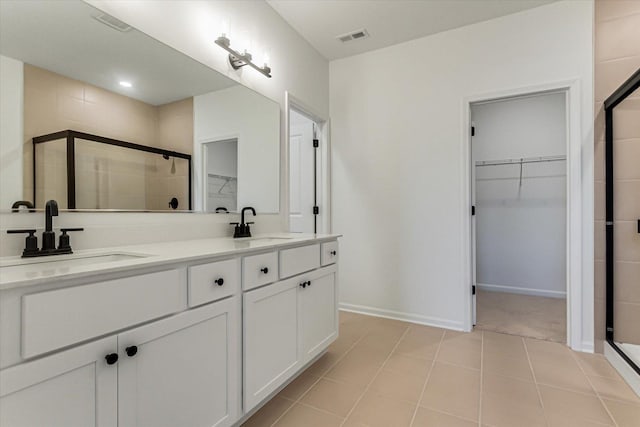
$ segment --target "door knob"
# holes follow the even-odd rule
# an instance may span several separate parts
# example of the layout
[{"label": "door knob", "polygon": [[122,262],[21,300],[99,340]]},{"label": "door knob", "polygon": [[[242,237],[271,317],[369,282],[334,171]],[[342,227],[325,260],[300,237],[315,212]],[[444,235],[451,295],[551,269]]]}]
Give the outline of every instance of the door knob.
[{"label": "door knob", "polygon": [[118,354],[116,353],[111,353],[105,356],[106,363],[109,365],[112,365],[116,363],[118,360]]},{"label": "door knob", "polygon": [[125,348],[125,351],[128,357],[132,357],[136,355],[138,350],[137,346],[133,345],[135,346],[130,346]]}]

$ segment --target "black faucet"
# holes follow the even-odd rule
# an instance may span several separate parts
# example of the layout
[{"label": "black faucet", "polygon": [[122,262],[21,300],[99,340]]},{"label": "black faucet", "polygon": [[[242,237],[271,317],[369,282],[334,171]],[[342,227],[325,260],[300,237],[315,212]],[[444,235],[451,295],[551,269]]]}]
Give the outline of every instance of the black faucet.
[{"label": "black faucet", "polygon": [[40,256],[64,254],[69,254],[73,253],[70,244],[68,232],[77,231],[83,231],[83,228],[62,228],[58,248],[55,245],[55,233],[53,230],[53,217],[59,215],[57,202],[54,200],[48,200],[45,206],[45,230],[42,235],[43,239],[42,249],[38,249],[37,238],[35,235],[36,229],[20,230],[8,230],[7,234],[28,233],[25,244],[25,248],[22,255],[23,258]]},{"label": "black faucet", "polygon": [[232,237],[236,238],[251,237],[250,225],[254,222],[249,222],[245,223],[245,211],[250,210],[255,217],[257,213],[253,207],[246,207],[241,210],[241,223],[233,222],[229,224],[235,225],[234,236]]},{"label": "black faucet", "polygon": [[43,242],[42,243],[42,250],[44,251],[55,250],[55,233],[53,230],[53,217],[59,215],[57,202],[54,200],[50,200],[46,202],[45,209],[45,230],[42,235]]}]

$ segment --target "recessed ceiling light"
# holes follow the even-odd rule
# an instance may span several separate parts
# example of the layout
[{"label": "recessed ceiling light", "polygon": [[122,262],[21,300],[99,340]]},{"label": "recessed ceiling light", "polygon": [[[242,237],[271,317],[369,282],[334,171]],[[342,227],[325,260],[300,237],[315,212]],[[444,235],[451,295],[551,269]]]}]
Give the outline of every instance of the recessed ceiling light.
[{"label": "recessed ceiling light", "polygon": [[121,86],[129,88],[132,87],[132,83],[125,81],[120,81],[119,83]]}]

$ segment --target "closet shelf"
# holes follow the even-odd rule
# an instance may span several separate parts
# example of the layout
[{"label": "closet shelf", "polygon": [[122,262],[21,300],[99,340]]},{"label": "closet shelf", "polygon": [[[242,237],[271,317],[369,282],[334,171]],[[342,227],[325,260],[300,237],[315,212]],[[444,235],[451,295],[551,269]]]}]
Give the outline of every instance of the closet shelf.
[{"label": "closet shelf", "polygon": [[567,156],[561,155],[557,155],[555,156],[544,156],[523,158],[513,159],[491,160],[483,161],[476,161],[475,166],[479,167],[486,166],[509,165],[513,164],[518,165],[530,163],[552,162],[559,161],[565,161]]}]

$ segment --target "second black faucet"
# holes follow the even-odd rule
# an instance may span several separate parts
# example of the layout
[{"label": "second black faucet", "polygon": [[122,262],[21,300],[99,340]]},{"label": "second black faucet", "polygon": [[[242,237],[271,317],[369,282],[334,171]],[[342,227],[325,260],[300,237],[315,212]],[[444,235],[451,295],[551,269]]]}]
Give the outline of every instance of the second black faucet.
[{"label": "second black faucet", "polygon": [[254,222],[245,222],[245,211],[250,210],[255,217],[256,215],[256,210],[252,207],[244,207],[241,212],[241,223],[235,222],[230,223],[231,225],[235,225],[234,238],[238,238],[251,237],[250,225]]}]

